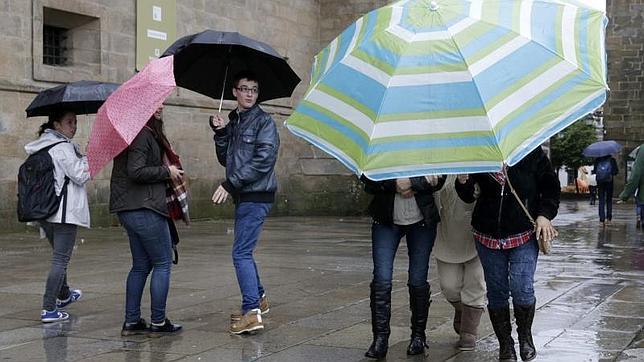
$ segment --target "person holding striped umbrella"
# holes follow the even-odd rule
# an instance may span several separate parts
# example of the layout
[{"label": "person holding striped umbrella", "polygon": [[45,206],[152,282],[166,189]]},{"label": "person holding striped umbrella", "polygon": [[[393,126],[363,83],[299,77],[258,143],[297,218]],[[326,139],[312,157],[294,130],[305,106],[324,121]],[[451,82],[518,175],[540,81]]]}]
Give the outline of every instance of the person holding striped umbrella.
[{"label": "person holding striped umbrella", "polygon": [[[482,173],[469,175],[459,175],[455,183],[456,191],[461,199],[468,203],[476,202],[472,216],[473,234],[479,258],[483,267],[487,290],[489,316],[500,347],[499,361],[517,361],[516,353],[511,335],[512,330],[509,304],[508,300],[511,295],[517,327],[520,353],[522,361],[530,361],[536,357],[536,349],[533,341],[531,329],[535,313],[536,303],[534,292],[534,276],[539,251],[542,245],[539,241],[550,242],[558,235],[551,222],[558,212],[560,193],[560,184],[548,158],[542,148],[537,148],[516,165],[497,173]],[[475,199],[476,184],[480,190],[480,195]]]},{"label": "person holding striped umbrella", "polygon": [[407,351],[408,356],[422,354],[427,347],[425,330],[428,318],[430,302],[430,288],[427,278],[429,267],[429,259],[436,235],[437,223],[441,220],[432,194],[442,188],[446,177],[427,176],[408,178],[401,178],[377,182],[363,176],[361,179],[365,185],[365,191],[373,195],[369,208],[369,213],[372,218],[372,241],[373,277],[370,287],[370,301],[373,342],[364,356],[372,358],[384,358],[388,350],[388,339],[390,334],[391,300],[393,269],[395,255],[402,237],[406,238],[409,260],[408,278],[409,302],[411,313],[411,338]]}]

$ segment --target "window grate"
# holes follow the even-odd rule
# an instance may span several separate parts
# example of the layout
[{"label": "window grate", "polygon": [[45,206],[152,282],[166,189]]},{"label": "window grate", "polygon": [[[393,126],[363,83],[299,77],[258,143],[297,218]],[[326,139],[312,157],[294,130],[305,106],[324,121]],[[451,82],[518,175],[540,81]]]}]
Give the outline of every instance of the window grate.
[{"label": "window grate", "polygon": [[67,40],[67,29],[45,25],[43,27],[43,63],[48,65],[59,66],[67,65],[68,60],[67,55],[67,49],[65,45]]}]

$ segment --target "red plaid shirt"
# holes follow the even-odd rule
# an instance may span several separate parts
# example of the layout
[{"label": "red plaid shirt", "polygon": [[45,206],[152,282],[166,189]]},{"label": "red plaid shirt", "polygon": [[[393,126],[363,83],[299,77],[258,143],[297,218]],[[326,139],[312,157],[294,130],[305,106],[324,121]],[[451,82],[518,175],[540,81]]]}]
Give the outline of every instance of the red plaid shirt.
[{"label": "red plaid shirt", "polygon": [[512,235],[505,238],[501,239],[494,238],[490,236],[479,232],[473,229],[473,235],[475,240],[483,245],[488,248],[493,249],[502,250],[514,248],[518,247],[526,243],[531,239],[534,232],[531,230],[521,233]]}]

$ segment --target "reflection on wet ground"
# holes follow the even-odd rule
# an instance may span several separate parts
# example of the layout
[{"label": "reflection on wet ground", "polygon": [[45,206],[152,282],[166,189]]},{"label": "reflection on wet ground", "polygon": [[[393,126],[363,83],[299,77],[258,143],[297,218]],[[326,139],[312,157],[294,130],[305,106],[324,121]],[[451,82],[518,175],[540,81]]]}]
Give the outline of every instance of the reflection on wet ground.
[{"label": "reflection on wet ground", "polygon": [[[124,231],[119,228],[82,230],[69,270],[69,280],[72,286],[84,289],[84,298],[68,308],[70,321],[41,326],[38,317],[50,252],[46,244],[33,233],[0,235],[0,262],[3,266],[0,281],[0,357],[4,360],[168,361],[172,360],[219,361],[361,361],[371,338],[368,292],[371,270],[369,221],[364,218],[269,218],[257,254],[258,263],[272,306],[265,319],[266,331],[252,336],[232,336],[227,333],[229,314],[238,307],[239,293],[230,259],[231,220],[194,223],[191,227],[181,229],[180,264],[173,269],[172,286],[168,300],[168,317],[185,325],[185,331],[179,335],[155,339],[145,336],[119,337],[123,315],[124,285],[130,262],[129,250]],[[536,278],[538,309],[534,325],[534,338],[538,348],[538,361],[644,361],[644,232],[636,229],[633,205],[616,205],[612,225],[604,229],[599,226],[595,210],[585,202],[568,201],[563,203],[556,223],[561,233],[552,254],[540,257]],[[406,252],[402,245],[396,263],[391,337],[388,361],[495,361],[497,344],[486,314],[480,329],[480,341],[475,352],[460,352],[454,347],[458,338],[451,329],[452,308],[440,294],[433,265],[430,273],[433,295],[428,336],[430,347],[426,356],[408,358],[405,353],[409,336],[409,314],[406,281]],[[144,294],[143,315],[149,315],[149,296]]]}]

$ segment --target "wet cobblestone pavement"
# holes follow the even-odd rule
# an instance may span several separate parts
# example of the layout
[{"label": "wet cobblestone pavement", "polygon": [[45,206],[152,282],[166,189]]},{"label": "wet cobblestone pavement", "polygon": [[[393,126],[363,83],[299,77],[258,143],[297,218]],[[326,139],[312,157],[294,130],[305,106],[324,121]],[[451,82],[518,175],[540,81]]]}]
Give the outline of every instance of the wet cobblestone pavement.
[{"label": "wet cobblestone pavement", "polygon": [[[83,299],[67,308],[71,316],[68,321],[46,325],[40,324],[39,313],[50,254],[49,245],[35,233],[0,234],[0,360],[5,361],[253,361],[361,361],[371,339],[368,292],[371,270],[369,219],[363,218],[312,217],[308,218],[269,218],[257,253],[257,261],[271,304],[271,311],[265,318],[266,330],[253,336],[234,336],[227,333],[229,314],[239,306],[239,293],[230,257],[232,220],[194,222],[190,228],[181,228],[180,262],[173,270],[168,306],[168,318],[184,325],[185,331],[175,336],[149,338],[145,336],[121,337],[120,330],[123,320],[125,278],[129,269],[130,257],[126,236],[121,228],[100,228],[80,231],[68,274],[70,286],[83,289]],[[603,229],[599,226],[595,209],[582,201],[565,201],[555,222],[561,234],[549,256],[540,255],[536,276],[537,311],[534,324],[534,337],[538,352],[537,361],[644,361],[644,232],[636,229],[633,205],[615,205],[613,225]],[[428,326],[429,350],[425,356],[409,357],[405,354],[409,336],[409,314],[406,281],[406,251],[402,242],[396,262],[391,335],[387,361],[495,361],[497,344],[486,313],[483,317],[477,349],[472,352],[460,352],[454,347],[458,339],[451,327],[452,308],[440,294],[433,261],[430,272],[433,299]],[[149,321],[149,296],[145,293],[142,312]]]}]

